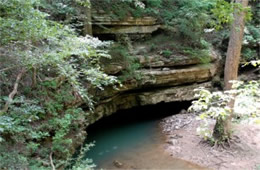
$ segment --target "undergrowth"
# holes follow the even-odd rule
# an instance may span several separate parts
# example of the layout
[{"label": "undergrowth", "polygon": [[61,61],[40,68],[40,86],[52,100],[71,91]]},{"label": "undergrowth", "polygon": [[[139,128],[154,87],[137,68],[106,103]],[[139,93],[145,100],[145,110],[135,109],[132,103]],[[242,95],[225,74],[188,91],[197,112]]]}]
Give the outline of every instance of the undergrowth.
[{"label": "undergrowth", "polygon": [[[72,152],[71,152],[73,140],[70,136],[79,133],[85,125],[81,122],[84,121],[88,113],[83,111],[79,106],[80,103],[71,90],[71,86],[67,83],[59,84],[56,80],[46,81],[37,85],[36,89],[29,89],[31,94],[24,96],[25,95],[20,95],[15,98],[10,107],[8,114],[0,117],[0,126],[1,134],[0,138],[1,142],[0,149],[1,150],[0,157],[1,160],[0,169],[26,169],[28,166],[35,169],[40,168],[44,169],[46,166],[50,166],[50,155],[52,155],[53,163],[57,168],[66,166],[69,163],[67,159],[71,157]],[[83,140],[84,136],[78,136],[76,140]],[[78,101],[77,105],[74,104]]]},{"label": "undergrowth", "polygon": [[[172,58],[174,61],[174,56],[187,56],[191,58],[198,58],[201,62],[202,63],[208,63],[211,61],[211,57],[210,50],[212,48],[210,44],[206,41],[201,39],[200,43],[195,46],[191,46],[184,40],[180,39],[180,37],[176,37],[171,33],[165,33],[155,36],[149,40],[142,42],[146,47],[148,50],[148,54],[152,55],[153,54],[160,54],[165,57],[168,58]],[[140,54],[143,55],[147,55],[147,53],[142,53]]]},{"label": "undergrowth", "polygon": [[121,73],[118,77],[118,81],[119,80],[122,82],[132,79],[140,80],[142,76],[141,74],[136,72],[137,70],[141,68],[141,66],[138,59],[133,55],[132,55],[126,47],[118,43],[115,43],[113,47],[110,50],[109,54],[111,55],[111,59],[107,60],[108,59],[103,59],[102,62],[104,66],[111,63],[119,65],[123,67],[123,69]]}]

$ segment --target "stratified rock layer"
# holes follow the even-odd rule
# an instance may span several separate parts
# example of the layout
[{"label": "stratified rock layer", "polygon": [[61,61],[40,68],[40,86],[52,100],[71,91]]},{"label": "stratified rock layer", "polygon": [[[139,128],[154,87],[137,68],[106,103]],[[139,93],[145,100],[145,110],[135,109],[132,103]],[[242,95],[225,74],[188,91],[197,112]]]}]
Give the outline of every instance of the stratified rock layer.
[{"label": "stratified rock layer", "polygon": [[90,114],[89,119],[89,123],[93,123],[98,120],[104,116],[110,115],[118,110],[127,109],[138,106],[156,104],[162,102],[189,101],[194,99],[194,89],[201,87],[207,88],[211,88],[211,84],[210,80],[217,74],[218,68],[218,63],[216,60],[214,63],[193,65],[187,66],[180,68],[176,69],[172,68],[165,69],[161,68],[151,69],[142,69],[136,73],[141,75],[142,79],[138,81],[134,80],[134,79],[125,83],[121,88],[120,86],[117,90],[110,88],[108,88],[100,94],[100,100],[97,105],[94,113]]},{"label": "stratified rock layer", "polygon": [[[93,24],[92,22],[93,28],[93,33],[96,34],[148,34],[153,32],[159,29],[160,25],[156,23],[156,19],[152,17],[144,17],[140,18],[128,17],[123,20],[115,19],[108,16],[101,16],[96,13],[93,13]],[[99,26],[102,25],[102,27]]]},{"label": "stratified rock layer", "polygon": [[212,87],[210,82],[205,82],[207,83],[203,83],[183,86],[166,88],[158,90],[155,90],[144,92],[125,93],[117,95],[107,99],[100,102],[92,116],[91,115],[90,123],[93,123],[104,116],[107,116],[112,114],[119,110],[126,109],[127,109],[138,106],[155,104],[163,102],[185,101],[189,101],[194,99],[194,89],[201,87],[208,88]]}]

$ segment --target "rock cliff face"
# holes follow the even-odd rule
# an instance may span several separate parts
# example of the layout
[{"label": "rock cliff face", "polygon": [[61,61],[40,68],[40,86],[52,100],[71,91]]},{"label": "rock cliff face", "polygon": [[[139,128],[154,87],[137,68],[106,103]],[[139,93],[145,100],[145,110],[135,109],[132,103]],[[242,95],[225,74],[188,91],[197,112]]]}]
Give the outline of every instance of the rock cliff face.
[{"label": "rock cliff face", "polygon": [[[128,18],[124,21],[114,20],[104,17],[99,17],[94,14],[93,18],[93,33],[97,35],[112,34],[119,38],[122,36],[123,41],[127,41],[124,45],[137,60],[140,65],[139,69],[135,71],[135,75],[140,75],[140,79],[131,78],[123,82],[122,86],[116,88],[106,87],[104,91],[93,92],[98,101],[97,101],[94,112],[90,112],[86,110],[90,114],[86,117],[82,117],[81,123],[86,125],[78,132],[72,133],[74,146],[71,148],[73,153],[76,147],[82,144],[86,133],[85,127],[96,122],[104,116],[108,116],[120,110],[139,106],[155,104],[163,102],[189,101],[194,99],[194,89],[201,87],[208,88],[208,89],[212,88],[211,81],[217,74],[220,70],[220,63],[221,57],[211,49],[207,63],[205,63],[199,58],[202,56],[189,56],[173,50],[166,56],[161,53],[165,50],[164,46],[171,43],[172,39],[168,37],[168,43],[165,39],[167,35],[161,38],[159,43],[155,37],[154,39],[157,44],[155,43],[146,42],[146,44],[142,44],[143,39],[141,38],[144,36],[152,37],[151,33],[158,29],[159,27],[154,19],[150,17],[140,19]],[[103,64],[103,68],[106,73],[110,75],[118,76],[122,74],[126,67],[118,58],[115,62],[111,61],[106,61],[107,63]],[[151,45],[164,47],[156,51],[151,51]],[[140,36],[136,39],[142,41],[135,44],[135,38],[131,39],[130,36]],[[110,28],[108,29],[98,28],[100,24]],[[139,31],[143,29],[147,31]]]},{"label": "rock cliff face", "polygon": [[[160,26],[161,25],[157,24],[156,19],[152,17],[148,17],[138,18],[128,17],[123,20],[115,19],[111,18],[111,17],[96,13],[96,11],[92,11],[93,17],[93,33],[96,34],[133,34],[137,33],[140,34],[146,34],[151,33],[157,30]],[[103,28],[108,27],[105,29]],[[99,26],[102,25],[102,27]]]},{"label": "rock cliff face", "polygon": [[[194,89],[201,87],[211,88],[211,80],[217,73],[219,69],[220,57],[214,50],[210,49],[209,56],[206,64],[199,58],[203,56],[189,56],[179,51],[177,46],[171,45],[173,41],[165,32],[163,26],[157,23],[156,19],[152,17],[145,17],[141,18],[127,17],[122,20],[113,18],[105,13],[105,11],[98,11],[92,10],[92,18],[93,34],[105,36],[108,35],[114,35],[119,42],[124,45],[127,50],[137,59],[141,67],[134,72],[141,77],[139,80],[133,78],[124,82],[122,87],[120,87],[116,90],[111,87],[108,87],[103,91],[95,95],[99,99],[96,105],[94,112],[89,114],[87,121],[91,124],[103,117],[110,115],[121,109],[127,109],[138,106],[154,104],[164,102],[185,101],[194,99]],[[123,63],[117,62],[108,62],[103,65],[104,71],[108,74],[118,76],[126,69]],[[142,40],[145,37],[152,39],[152,34],[159,29],[161,29],[161,34],[165,35],[158,38],[154,37],[152,42]],[[159,47],[159,49],[151,51],[152,46]],[[168,52],[168,55],[163,55],[164,51]],[[174,45],[182,47],[181,43]],[[167,49],[170,45],[172,49]],[[140,41],[139,43],[134,41]]]},{"label": "rock cliff face", "polygon": [[[141,79],[139,80],[132,79],[124,83],[122,87],[120,87],[116,90],[111,88],[108,88],[100,94],[100,100],[97,105],[95,111],[88,117],[89,123],[93,123],[101,118],[112,114],[121,109],[127,109],[138,106],[154,104],[162,102],[187,101],[194,99],[194,89],[201,87],[211,88],[211,80],[217,73],[219,69],[220,57],[214,52],[212,52],[212,56],[211,63],[204,64],[198,59],[183,57],[183,60],[170,60],[161,56],[154,58],[153,56],[144,58],[143,56],[139,56],[140,61],[142,68],[135,73],[141,75]],[[111,67],[113,71],[107,69],[108,74],[120,72],[123,67],[118,65],[117,67]],[[161,64],[151,64],[156,60],[161,61]]]}]

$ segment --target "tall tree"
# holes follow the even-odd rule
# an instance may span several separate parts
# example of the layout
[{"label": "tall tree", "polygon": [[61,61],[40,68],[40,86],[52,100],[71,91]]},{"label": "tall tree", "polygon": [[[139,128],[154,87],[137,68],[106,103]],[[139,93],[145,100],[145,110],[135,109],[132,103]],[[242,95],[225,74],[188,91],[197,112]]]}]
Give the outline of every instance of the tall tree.
[{"label": "tall tree", "polygon": [[91,2],[89,1],[87,5],[84,5],[85,16],[84,23],[84,34],[92,35],[92,13]]},{"label": "tall tree", "polygon": [[[234,20],[232,24],[231,29],[228,47],[226,59],[225,63],[224,82],[225,86],[224,88],[225,90],[229,90],[232,88],[232,84],[231,80],[237,80],[239,63],[240,59],[242,44],[244,33],[245,21],[246,15],[246,11],[244,10],[248,5],[248,0],[236,0],[234,5],[236,6],[234,13]],[[218,119],[214,129],[214,133],[213,135],[215,139],[220,139],[218,140],[222,141],[230,137],[231,128],[232,110],[230,115],[224,119]],[[229,103],[229,107],[233,109],[234,101],[234,100]]]},{"label": "tall tree", "polygon": [[[241,52],[242,44],[244,33],[245,20],[245,16],[246,14],[244,10],[236,9],[234,15],[234,21],[231,28],[230,38],[229,41],[227,53],[225,65],[225,71],[224,76],[225,90],[230,90],[233,84],[229,81],[231,80],[236,80],[238,75],[238,71],[239,63]],[[243,9],[247,7],[248,5],[248,0],[236,0],[236,3],[241,4]]]}]

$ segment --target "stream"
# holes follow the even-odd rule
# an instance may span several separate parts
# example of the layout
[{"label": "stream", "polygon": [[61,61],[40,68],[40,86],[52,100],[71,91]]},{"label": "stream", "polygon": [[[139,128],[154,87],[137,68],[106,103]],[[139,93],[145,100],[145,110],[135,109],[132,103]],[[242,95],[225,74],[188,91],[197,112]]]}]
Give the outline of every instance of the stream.
[{"label": "stream", "polygon": [[87,143],[95,141],[95,146],[90,149],[86,154],[86,158],[91,158],[97,166],[97,169],[116,169],[120,167],[122,169],[194,169],[204,169],[189,162],[171,157],[168,153],[165,152],[164,146],[165,140],[164,136],[161,132],[159,125],[160,120],[165,117],[173,114],[177,114],[181,109],[185,109],[189,106],[190,102],[178,102],[176,103],[160,104],[135,108],[118,112],[108,117],[103,118],[89,127],[87,130],[88,132]]}]

